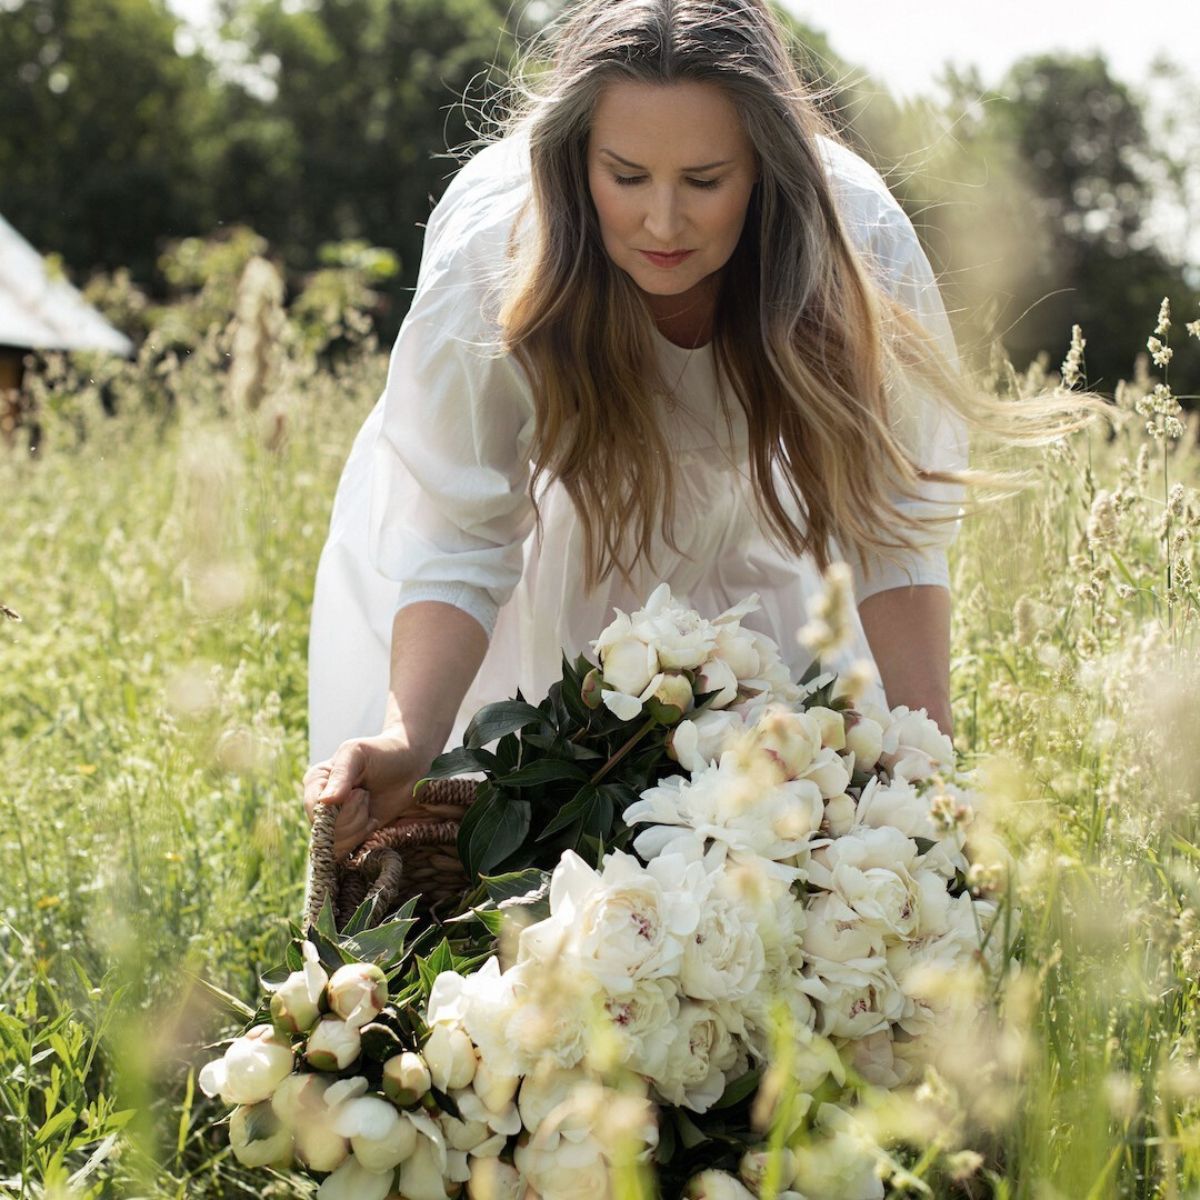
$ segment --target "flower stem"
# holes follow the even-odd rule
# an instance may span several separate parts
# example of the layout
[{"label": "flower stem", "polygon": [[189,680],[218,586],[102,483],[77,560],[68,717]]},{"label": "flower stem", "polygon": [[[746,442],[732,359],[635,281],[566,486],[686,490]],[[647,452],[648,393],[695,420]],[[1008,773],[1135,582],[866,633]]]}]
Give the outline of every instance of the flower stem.
[{"label": "flower stem", "polygon": [[651,717],[610,757],[591,779],[591,783],[595,785],[614,767],[625,757],[630,753],[637,744],[657,723],[655,719]]}]

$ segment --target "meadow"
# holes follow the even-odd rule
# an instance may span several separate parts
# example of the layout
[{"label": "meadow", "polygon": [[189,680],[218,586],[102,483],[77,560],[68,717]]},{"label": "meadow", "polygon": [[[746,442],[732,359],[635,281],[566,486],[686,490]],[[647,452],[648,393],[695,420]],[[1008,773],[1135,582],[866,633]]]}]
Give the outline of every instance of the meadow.
[{"label": "meadow", "polygon": [[[387,358],[357,314],[326,316],[321,336],[263,288],[256,306],[209,282],[188,307],[163,315],[135,363],[54,360],[35,388],[42,439],[37,455],[1,445],[0,684],[0,1196],[234,1197],[308,1194],[297,1181],[243,1170],[229,1154],[219,1105],[199,1093],[195,1076],[212,1043],[239,1025],[204,981],[250,1000],[258,973],[277,962],[302,899],[307,827],[299,800],[306,759],[306,641],[312,578],[349,442],[382,388]],[[951,555],[955,601],[952,674],[957,748],[987,779],[986,817],[1013,855],[979,871],[978,889],[1013,896],[1021,925],[1015,964],[995,984],[996,1018],[883,1117],[914,1147],[895,1186],[916,1194],[1075,1200],[1200,1196],[1200,1059],[1195,1006],[1200,958],[1200,649],[1198,428],[1171,397],[1169,353],[1197,314],[1150,314],[1129,340],[1130,380],[1117,388],[1110,419],[1048,447],[995,457],[1028,473],[1026,488],[967,520]],[[1083,379],[1087,348],[1076,346],[1061,374],[1045,360],[1021,375],[997,358],[987,385],[1009,395]],[[170,320],[190,329],[189,353],[164,352]]]}]

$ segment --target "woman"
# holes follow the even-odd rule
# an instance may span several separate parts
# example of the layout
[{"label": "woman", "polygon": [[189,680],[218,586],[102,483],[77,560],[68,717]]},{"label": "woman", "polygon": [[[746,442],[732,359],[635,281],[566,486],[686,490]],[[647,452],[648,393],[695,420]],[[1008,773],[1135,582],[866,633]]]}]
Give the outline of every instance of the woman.
[{"label": "woman", "polygon": [[953,537],[966,475],[965,394],[957,376],[954,344],[932,274],[910,224],[876,173],[827,132],[794,72],[780,31],[763,0],[583,0],[561,28],[553,68],[506,136],[477,155],[458,175],[430,218],[417,293],[393,351],[386,391],[359,434],[341,482],[314,595],[310,664],[311,766],[305,778],[305,804],[341,803],[336,846],[344,853],[411,804],[411,786],[481,705],[516,692],[539,698],[559,672],[561,653],[581,653],[618,608],[636,609],[661,579],[698,610],[714,613],[756,591],[763,609],[748,621],[777,640],[798,675],[810,657],[794,636],[829,561],[851,563],[858,607],[850,643],[832,669],[866,658],[877,666],[874,702],[925,708],[949,732],[949,597],[945,547]]}]

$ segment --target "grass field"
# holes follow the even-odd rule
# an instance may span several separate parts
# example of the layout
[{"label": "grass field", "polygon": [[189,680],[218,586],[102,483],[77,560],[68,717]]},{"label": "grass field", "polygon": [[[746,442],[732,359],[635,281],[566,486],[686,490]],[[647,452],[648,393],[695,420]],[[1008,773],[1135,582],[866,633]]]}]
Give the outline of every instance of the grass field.
[{"label": "grass field", "polygon": [[[244,1171],[229,1157],[218,1108],[194,1087],[205,1045],[234,1027],[197,979],[250,998],[259,971],[276,962],[301,901],[306,828],[298,798],[306,756],[305,648],[312,577],[343,457],[382,384],[386,359],[367,339],[337,372],[288,355],[255,412],[230,403],[219,362],[228,330],[183,362],[130,364],[112,382],[122,415],[106,418],[87,364],[48,376],[40,400],[43,449],[34,461],[15,448],[0,454],[0,600],[23,618],[0,622],[0,1195],[161,1197],[300,1195],[302,1185]],[[948,1150],[990,1149],[975,1195],[1065,1199],[1200,1196],[1200,1064],[1195,1005],[1200,957],[1200,692],[1196,545],[1200,516],[1195,421],[1177,438],[1150,436],[1145,426],[1171,419],[1140,400],[1164,374],[1152,364],[1118,394],[1115,437],[1100,428],[1014,460],[1036,475],[1028,490],[968,522],[954,550],[954,696],[957,742],[965,755],[989,762],[989,815],[1013,848],[1022,924],[1021,971],[1002,984],[997,1024],[910,1097],[915,1128],[938,1128]],[[1038,375],[997,374],[997,389],[1037,387]],[[946,1191],[944,1170],[928,1176],[935,1195]]]}]

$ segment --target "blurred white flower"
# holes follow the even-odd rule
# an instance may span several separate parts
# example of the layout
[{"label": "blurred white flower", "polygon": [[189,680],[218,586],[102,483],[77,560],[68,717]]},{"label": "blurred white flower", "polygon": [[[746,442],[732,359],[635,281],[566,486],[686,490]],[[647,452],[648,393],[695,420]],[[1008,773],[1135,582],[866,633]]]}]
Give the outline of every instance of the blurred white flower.
[{"label": "blurred white flower", "polygon": [[349,1154],[349,1141],[331,1128],[329,1109],[325,1102],[326,1094],[333,1083],[329,1077],[314,1073],[298,1073],[288,1077],[272,1097],[272,1108],[286,1128],[291,1129],[295,1142],[295,1154],[298,1161],[315,1171],[334,1171]]},{"label": "blurred white flower", "polygon": [[380,1172],[370,1170],[352,1156],[345,1159],[322,1183],[317,1193],[318,1200],[383,1200],[391,1193],[394,1174],[391,1170]]},{"label": "blurred white flower", "polygon": [[423,1048],[423,1055],[428,1066],[434,1087],[444,1092],[469,1085],[474,1077],[477,1062],[474,1046],[469,1036],[463,1029],[444,1024],[435,1024]]},{"label": "blurred white flower", "polygon": [[716,1169],[708,1169],[693,1177],[688,1181],[684,1193],[687,1200],[755,1200],[756,1193],[752,1192],[736,1177],[724,1171]]},{"label": "blurred white flower", "polygon": [[381,969],[373,963],[344,964],[331,977],[328,984],[328,998],[331,1010],[351,1027],[360,1027],[375,1019],[387,1004],[388,994],[386,977]]},{"label": "blurred white flower", "polygon": [[953,767],[955,761],[953,745],[950,739],[928,715],[925,709],[911,710],[904,706],[899,706],[892,710],[889,721],[884,730],[880,761],[893,776],[913,780],[928,778],[940,767]]},{"label": "blurred white flower", "polygon": [[230,1118],[230,1144],[233,1154],[242,1165],[248,1167],[275,1166],[282,1169],[289,1165],[293,1148],[292,1132],[277,1117],[269,1101],[261,1101],[255,1105],[236,1107]]},{"label": "blurred white flower", "polygon": [[202,1068],[198,1077],[199,1086],[209,1097],[219,1095],[227,1105],[252,1105],[269,1098],[281,1082],[292,1072],[295,1058],[288,1039],[268,1024],[254,1027],[231,1044],[221,1059],[211,1061]]}]

